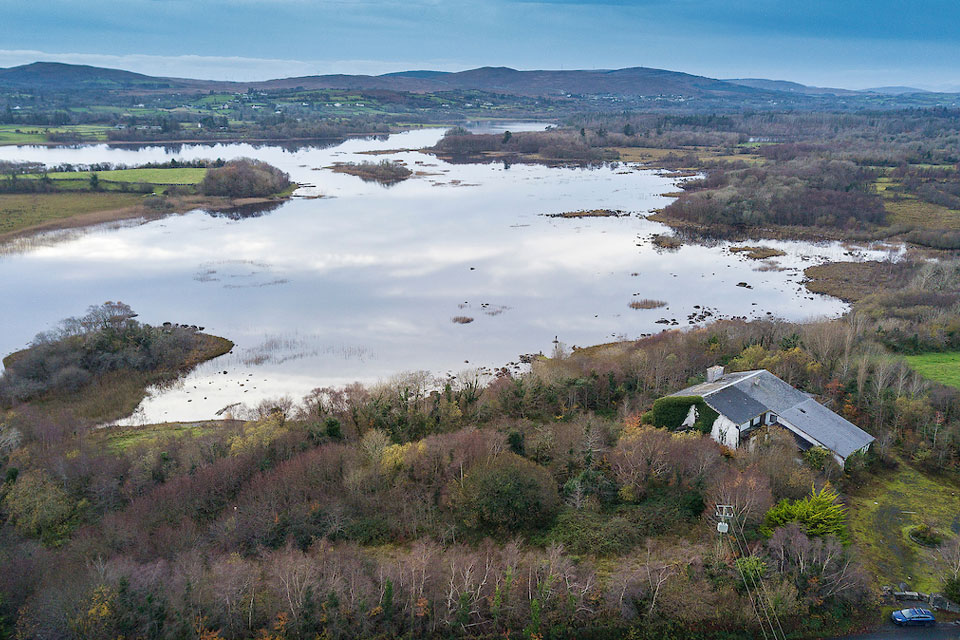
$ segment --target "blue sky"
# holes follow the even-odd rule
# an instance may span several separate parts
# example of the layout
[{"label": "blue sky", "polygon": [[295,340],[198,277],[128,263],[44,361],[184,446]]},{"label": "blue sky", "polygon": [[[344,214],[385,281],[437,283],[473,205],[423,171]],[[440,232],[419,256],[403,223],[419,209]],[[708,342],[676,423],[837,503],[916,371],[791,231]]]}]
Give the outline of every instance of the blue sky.
[{"label": "blue sky", "polygon": [[525,69],[657,67],[716,77],[762,77],[853,88],[887,85],[907,85],[935,89],[960,89],[960,0],[483,0],[471,3],[465,0],[2,0],[4,20],[0,25],[0,66],[10,66],[40,59],[118,67],[157,75],[248,80],[318,73],[380,73],[415,68],[458,70],[493,64]]}]

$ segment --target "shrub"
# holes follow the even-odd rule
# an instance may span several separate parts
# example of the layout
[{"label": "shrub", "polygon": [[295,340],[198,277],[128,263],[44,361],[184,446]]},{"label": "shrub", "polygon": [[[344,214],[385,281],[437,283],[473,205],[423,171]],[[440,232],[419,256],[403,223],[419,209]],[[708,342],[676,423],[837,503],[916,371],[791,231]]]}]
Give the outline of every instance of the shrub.
[{"label": "shrub", "polygon": [[199,185],[199,189],[204,195],[234,197],[263,197],[279,193],[287,189],[291,184],[288,174],[264,162],[248,158],[242,158],[225,163],[222,167],[209,169]]},{"label": "shrub", "polygon": [[955,603],[960,603],[960,577],[956,578],[949,578],[944,584],[943,591],[943,595]]},{"label": "shrub", "polygon": [[388,522],[384,518],[376,516],[368,516],[359,518],[351,522],[344,528],[343,537],[349,540],[355,541],[361,544],[383,544],[389,541],[391,536],[391,528]]},{"label": "shrub", "polygon": [[44,470],[30,470],[16,478],[10,491],[3,499],[3,505],[9,514],[10,520],[21,533],[28,536],[40,538],[44,544],[56,546],[63,542],[70,534],[74,523],[74,508],[67,493],[57,484],[52,481]]},{"label": "shrub", "polygon": [[756,556],[744,556],[736,559],[734,564],[739,573],[745,576],[749,576],[756,580],[763,577],[767,570],[767,565],[762,559]]},{"label": "shrub", "polygon": [[813,470],[822,470],[827,461],[829,460],[831,455],[829,451],[823,447],[816,446],[809,449],[803,453],[803,459]]},{"label": "shrub", "polygon": [[667,303],[661,300],[651,299],[640,299],[629,302],[629,307],[633,309],[652,309],[661,308],[667,306]]},{"label": "shrub", "polygon": [[454,504],[462,522],[469,528],[485,533],[515,531],[540,526],[553,517],[559,502],[556,484],[546,469],[512,453],[503,453],[472,468],[454,494]]},{"label": "shrub", "polygon": [[8,358],[5,371],[0,379],[0,403],[8,404],[31,399],[46,393],[75,393],[83,389],[96,377],[113,371],[128,370],[144,372],[180,366],[198,340],[193,329],[185,327],[160,328],[142,324],[134,319],[136,315],[129,306],[119,302],[108,302],[102,305],[90,307],[86,316],[65,320],[57,331],[37,336],[29,348]]},{"label": "shrub", "polygon": [[761,530],[765,535],[770,536],[774,530],[790,523],[797,523],[809,537],[835,536],[843,541],[849,537],[846,526],[846,508],[838,502],[839,495],[828,485],[819,491],[813,490],[807,498],[793,501],[783,499],[766,513],[764,525]]},{"label": "shrub", "polygon": [[639,543],[641,534],[636,525],[625,517],[619,515],[610,517],[597,513],[586,511],[567,510],[558,516],[555,524],[545,537],[547,542],[563,543],[565,549],[574,554],[621,555]]}]

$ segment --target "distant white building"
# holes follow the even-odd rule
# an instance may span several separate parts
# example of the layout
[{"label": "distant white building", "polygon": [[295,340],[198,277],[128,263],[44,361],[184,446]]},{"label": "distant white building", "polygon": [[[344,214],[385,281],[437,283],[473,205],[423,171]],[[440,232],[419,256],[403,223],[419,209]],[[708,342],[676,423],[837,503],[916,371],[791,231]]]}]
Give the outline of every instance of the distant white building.
[{"label": "distant white building", "polygon": [[[705,404],[719,414],[711,427],[711,436],[718,442],[734,449],[746,444],[758,428],[765,425],[778,425],[788,430],[794,437],[801,451],[819,446],[831,451],[841,467],[850,455],[867,451],[875,438],[845,419],[822,405],[810,396],[793,387],[766,370],[755,370],[725,374],[722,366],[708,369],[706,382],[683,389],[671,396],[700,396]],[[691,427],[697,419],[697,407],[692,405],[683,426]]]}]

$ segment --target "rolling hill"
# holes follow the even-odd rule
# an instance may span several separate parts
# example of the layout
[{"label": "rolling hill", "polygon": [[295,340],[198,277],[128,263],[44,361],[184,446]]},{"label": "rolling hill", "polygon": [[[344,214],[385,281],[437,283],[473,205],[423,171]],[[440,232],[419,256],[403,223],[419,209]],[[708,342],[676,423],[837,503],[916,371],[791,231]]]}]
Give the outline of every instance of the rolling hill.
[{"label": "rolling hill", "polygon": [[663,96],[674,100],[739,101],[755,104],[805,104],[809,102],[857,97],[915,95],[923,92],[909,87],[883,87],[859,91],[846,89],[814,87],[790,81],[747,78],[721,80],[669,70],[641,67],[607,70],[518,70],[506,67],[484,67],[457,72],[414,70],[373,76],[336,74],[282,78],[253,82],[238,82],[149,76],[124,70],[48,62],[37,62],[0,70],[0,91],[47,91],[51,92],[102,91],[130,94],[172,92],[188,93],[214,91],[244,92],[249,90],[312,89],[376,90],[415,93],[450,91],[477,91],[531,98],[572,96],[576,98],[611,97],[655,99]]},{"label": "rolling hill", "polygon": [[742,86],[771,91],[776,91],[794,94],[835,96],[856,95],[861,93],[855,90],[836,88],[829,88],[810,86],[795,82],[782,80],[774,80],[755,78],[737,78],[724,81]]},{"label": "rolling hill", "polygon": [[523,71],[503,67],[485,67],[459,72],[445,72],[418,70],[374,76],[360,75],[319,75],[278,79],[259,82],[233,82],[154,77],[127,71],[61,63],[38,62],[0,70],[0,88],[63,91],[103,90],[135,93],[162,90],[200,91],[297,88],[318,89],[388,90],[411,92],[428,92],[454,90],[473,90],[531,97],[568,95],[676,96],[691,97],[751,97],[776,96],[775,92],[685,73],[641,67],[612,70]]},{"label": "rolling hill", "polygon": [[0,70],[0,87],[21,89],[72,90],[132,90],[171,89],[194,81],[180,81],[163,78],[157,78],[129,71],[88,66],[45,62],[38,62]]}]

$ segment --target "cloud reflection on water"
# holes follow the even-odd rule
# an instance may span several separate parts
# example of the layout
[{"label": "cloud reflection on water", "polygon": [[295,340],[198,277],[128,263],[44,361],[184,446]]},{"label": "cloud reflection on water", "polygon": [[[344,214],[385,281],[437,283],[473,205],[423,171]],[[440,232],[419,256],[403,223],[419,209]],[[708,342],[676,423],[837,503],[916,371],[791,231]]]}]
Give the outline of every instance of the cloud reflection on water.
[{"label": "cloud reflection on water", "polygon": [[[514,165],[451,165],[410,150],[379,157],[432,165],[433,176],[416,177],[388,189],[345,175],[317,169],[336,161],[369,159],[361,150],[419,148],[433,143],[441,132],[422,129],[381,140],[356,139],[331,148],[289,150],[271,146],[232,145],[126,148],[2,148],[0,159],[17,158],[57,163],[116,162],[131,164],[171,159],[254,156],[288,170],[296,180],[316,185],[302,191],[322,199],[294,199],[266,215],[236,219],[197,212],[66,235],[60,242],[34,244],[0,259],[6,298],[17,308],[0,338],[0,352],[19,349],[37,332],[104,300],[121,300],[136,308],[144,321],[197,324],[237,342],[234,353],[198,369],[181,384],[145,401],[143,419],[203,419],[232,402],[249,402],[283,393],[297,397],[318,386],[381,379],[403,370],[456,371],[473,366],[498,366],[517,360],[518,354],[550,349],[555,335],[568,344],[584,345],[662,330],[661,317],[684,325],[697,304],[722,314],[761,317],[768,313],[792,319],[841,313],[845,307],[840,301],[806,293],[800,284],[803,267],[846,254],[839,244],[764,242],[786,251],[775,270],[757,271],[757,263],[727,252],[728,244],[686,245],[673,252],[657,251],[648,238],[668,229],[635,215],[621,218],[557,219],[541,215],[597,207],[645,213],[670,201],[659,194],[676,190],[670,179],[654,172],[610,167],[588,169]],[[634,310],[627,306],[637,296],[668,301],[664,309]],[[450,321],[459,314],[475,318],[469,325]],[[883,257],[880,250],[862,255]],[[745,280],[753,289],[735,286]],[[457,187],[453,181],[479,186]]]}]

